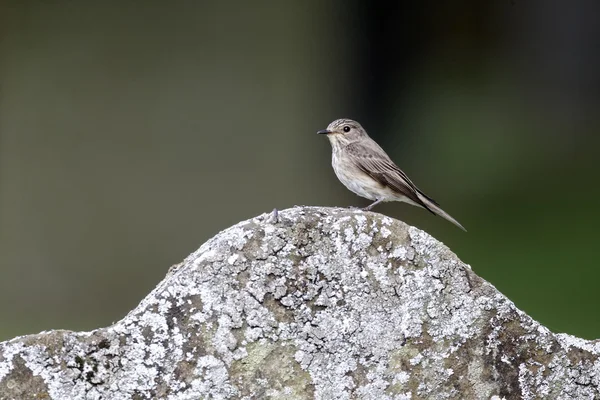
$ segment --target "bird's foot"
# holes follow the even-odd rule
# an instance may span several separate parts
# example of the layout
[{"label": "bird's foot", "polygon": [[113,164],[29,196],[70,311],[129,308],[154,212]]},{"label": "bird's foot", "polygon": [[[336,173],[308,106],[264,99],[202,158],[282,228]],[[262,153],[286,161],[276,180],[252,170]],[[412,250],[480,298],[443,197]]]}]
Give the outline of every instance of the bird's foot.
[{"label": "bird's foot", "polygon": [[368,206],[361,209],[364,211],[371,211],[372,208],[377,205],[383,201],[383,199],[377,199],[377,200]]}]

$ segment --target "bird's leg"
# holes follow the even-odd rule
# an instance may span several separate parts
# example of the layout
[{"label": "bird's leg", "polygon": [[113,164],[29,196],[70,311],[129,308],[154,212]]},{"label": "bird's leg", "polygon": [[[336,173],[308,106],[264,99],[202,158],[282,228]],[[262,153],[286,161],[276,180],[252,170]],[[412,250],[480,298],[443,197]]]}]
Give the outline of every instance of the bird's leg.
[{"label": "bird's leg", "polygon": [[363,208],[362,210],[365,211],[369,211],[375,206],[383,201],[383,199],[378,199],[373,203],[368,206]]}]

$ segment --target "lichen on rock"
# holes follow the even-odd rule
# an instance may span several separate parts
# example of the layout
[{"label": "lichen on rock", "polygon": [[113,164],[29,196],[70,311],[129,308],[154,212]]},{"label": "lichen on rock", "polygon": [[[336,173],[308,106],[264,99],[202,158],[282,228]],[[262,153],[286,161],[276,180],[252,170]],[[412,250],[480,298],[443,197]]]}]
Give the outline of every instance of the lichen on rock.
[{"label": "lichen on rock", "polygon": [[600,344],[561,334],[553,334],[516,308],[514,304],[460,261],[448,248],[424,232],[380,214],[346,209],[298,207],[273,214],[265,214],[238,224],[216,235],[180,264],[172,267],[164,280],[122,320],[109,327],[89,332],[54,331],[16,338],[0,344],[0,399],[27,398],[73,399],[384,399],[594,398],[599,397]]}]

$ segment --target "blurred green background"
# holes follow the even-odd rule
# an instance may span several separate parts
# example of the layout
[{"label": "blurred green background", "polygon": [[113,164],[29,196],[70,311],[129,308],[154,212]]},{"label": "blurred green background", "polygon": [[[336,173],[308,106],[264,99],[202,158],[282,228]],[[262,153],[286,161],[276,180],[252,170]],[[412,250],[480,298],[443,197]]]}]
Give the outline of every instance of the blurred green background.
[{"label": "blurred green background", "polygon": [[337,180],[330,165],[330,144],[315,132],[336,118],[347,117],[359,120],[413,180],[470,231],[466,234],[447,222],[415,207],[396,203],[381,206],[375,210],[418,226],[441,240],[524,311],[553,330],[592,339],[600,337],[598,269],[600,102],[600,2],[546,0],[421,2],[315,1],[141,1],[13,1],[0,2],[0,340],[48,329],[90,330],[123,318],[163,277],[168,269],[220,230],[258,214],[295,205],[362,206],[370,203],[348,192]]}]

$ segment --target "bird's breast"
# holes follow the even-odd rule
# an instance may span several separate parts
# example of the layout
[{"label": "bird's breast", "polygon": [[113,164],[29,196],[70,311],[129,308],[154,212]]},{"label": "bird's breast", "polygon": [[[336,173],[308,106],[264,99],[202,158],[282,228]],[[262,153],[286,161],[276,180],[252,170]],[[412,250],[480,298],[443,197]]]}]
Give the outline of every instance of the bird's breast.
[{"label": "bird's breast", "polygon": [[354,193],[362,197],[372,200],[378,199],[381,195],[382,186],[361,170],[357,166],[352,159],[341,154],[334,152],[332,155],[332,166],[337,177],[344,186]]}]

